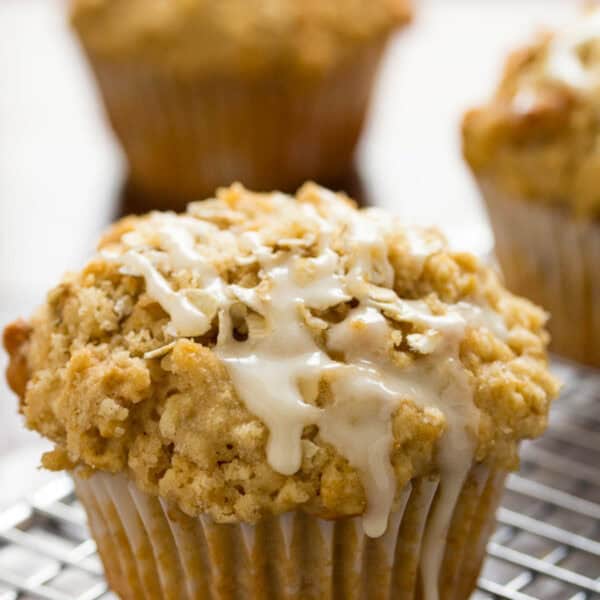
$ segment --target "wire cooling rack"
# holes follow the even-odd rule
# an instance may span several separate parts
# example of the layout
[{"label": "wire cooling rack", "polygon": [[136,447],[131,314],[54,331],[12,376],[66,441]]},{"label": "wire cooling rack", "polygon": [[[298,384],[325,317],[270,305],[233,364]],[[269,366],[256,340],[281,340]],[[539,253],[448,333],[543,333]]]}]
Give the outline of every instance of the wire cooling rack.
[{"label": "wire cooling rack", "polygon": [[[571,366],[564,363],[555,363],[555,370],[566,384],[561,397],[555,404],[549,430],[543,439],[523,445],[521,472],[509,477],[503,502],[498,514],[498,527],[488,547],[488,555],[474,600],[506,599],[515,600],[600,600],[600,373]],[[72,485],[68,477],[58,476],[38,492],[0,513],[0,600],[112,600],[117,598],[108,591],[93,541],[88,537],[83,510],[74,498]]]}]

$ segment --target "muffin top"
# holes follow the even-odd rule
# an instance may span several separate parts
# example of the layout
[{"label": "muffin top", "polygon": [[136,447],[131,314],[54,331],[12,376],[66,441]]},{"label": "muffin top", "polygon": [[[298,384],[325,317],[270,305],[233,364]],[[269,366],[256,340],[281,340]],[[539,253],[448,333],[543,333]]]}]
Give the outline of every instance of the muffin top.
[{"label": "muffin top", "polygon": [[292,66],[299,66],[308,72],[318,72],[340,62],[359,46],[387,34],[395,27],[408,21],[411,15],[409,0],[218,0],[108,0],[72,0],[72,23],[86,46],[101,56],[116,58],[123,62],[133,61],[138,65],[146,63],[183,75],[200,71],[209,71],[217,74],[232,71],[237,75],[261,72],[264,68],[285,70]]},{"label": "muffin top", "polygon": [[600,218],[600,86],[600,7],[586,12],[574,23],[560,31],[540,34],[532,44],[513,53],[508,60],[500,85],[489,103],[466,114],[463,124],[464,154],[476,174],[493,182],[509,194],[532,200],[565,206],[584,218]]},{"label": "muffin top", "polygon": [[502,288],[494,273],[470,254],[450,253],[442,236],[434,230],[407,229],[397,219],[376,209],[357,210],[348,198],[307,183],[294,198],[281,194],[254,194],[237,185],[219,191],[216,198],[189,205],[186,214],[154,213],[117,222],[101,241],[98,253],[81,272],[69,275],[48,295],[47,302],[28,323],[20,321],[6,327],[4,343],[11,357],[7,379],[19,395],[28,426],[52,440],[56,448],[42,458],[46,468],[127,472],[143,490],[174,502],[191,516],[207,512],[220,522],[257,520],[260,516],[299,508],[326,518],[363,514],[366,533],[380,536],[402,489],[414,476],[441,477],[445,494],[455,494],[475,461],[500,470],[516,467],[518,441],[542,433],[557,384],[547,370],[545,312]]}]

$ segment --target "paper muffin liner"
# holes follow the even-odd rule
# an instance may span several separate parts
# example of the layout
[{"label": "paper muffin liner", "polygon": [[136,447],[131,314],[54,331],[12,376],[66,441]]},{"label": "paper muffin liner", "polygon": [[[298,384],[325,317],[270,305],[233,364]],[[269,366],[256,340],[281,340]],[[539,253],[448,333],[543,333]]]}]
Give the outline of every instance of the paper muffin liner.
[{"label": "paper muffin liner", "polygon": [[[252,600],[272,599],[309,600],[342,598],[348,600],[434,599],[423,592],[422,579],[432,574],[422,548],[430,517],[439,501],[441,487],[437,479],[415,479],[403,490],[397,510],[392,513],[387,531],[382,537],[373,539],[365,537],[359,517],[324,520],[300,511],[264,518],[256,524],[217,524],[208,516],[190,517],[165,501],[140,491],[126,475],[95,474],[87,479],[74,473],[77,495],[84,505],[111,588],[124,600],[195,599],[223,600],[227,599]],[[439,543],[444,545],[443,561],[439,579],[439,597],[443,600],[466,600],[474,587],[485,552],[486,543],[493,527],[495,510],[501,494],[505,473],[479,465],[472,468],[464,484],[446,533],[441,532]]]},{"label": "paper muffin liner", "polygon": [[182,208],[186,201],[201,199],[214,193],[216,188],[239,181],[251,189],[292,191],[309,179],[324,184],[338,182],[351,168],[354,150],[362,128],[377,67],[387,41],[386,37],[357,49],[353,57],[323,72],[305,72],[299,67],[276,71],[268,70],[259,75],[240,73],[181,75],[147,65],[100,57],[90,48],[87,53],[98,81],[110,121],[125,151],[130,169],[130,187],[138,203],[154,208]]},{"label": "paper muffin liner", "polygon": [[529,298],[546,309],[551,315],[549,329],[552,337],[551,350],[580,362],[600,367],[600,222],[578,220],[561,207],[513,198],[502,193],[490,182],[481,179],[479,183],[486,201],[496,241],[496,250],[508,289]]}]

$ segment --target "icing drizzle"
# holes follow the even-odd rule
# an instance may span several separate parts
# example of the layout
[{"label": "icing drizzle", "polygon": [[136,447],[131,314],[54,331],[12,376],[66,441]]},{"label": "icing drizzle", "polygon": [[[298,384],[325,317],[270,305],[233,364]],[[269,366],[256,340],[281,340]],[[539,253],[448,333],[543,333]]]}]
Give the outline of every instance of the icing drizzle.
[{"label": "icing drizzle", "polygon": [[[392,415],[404,399],[423,407],[439,409],[446,417],[447,429],[439,444],[440,500],[430,518],[424,541],[422,561],[427,600],[437,599],[437,579],[443,554],[443,542],[455,504],[472,462],[479,414],[473,402],[470,376],[459,360],[459,348],[467,327],[486,327],[501,337],[506,335],[501,317],[486,307],[470,301],[446,306],[445,314],[433,314],[425,300],[403,300],[393,290],[394,270],[387,256],[386,238],[392,230],[389,217],[375,210],[357,212],[331,193],[320,189],[327,219],[313,205],[284,199],[313,227],[314,237],[280,240],[276,246],[267,244],[259,232],[244,231],[241,225],[224,230],[209,222],[187,216],[156,214],[122,238],[125,250],[104,252],[106,257],[119,263],[123,273],[145,278],[147,293],[170,315],[167,333],[174,337],[204,335],[218,318],[219,334],[214,350],[226,366],[240,399],[269,429],[267,460],[273,469],[288,476],[296,472],[302,465],[302,436],[305,426],[317,425],[321,439],[333,446],[359,472],[368,503],[362,522],[366,534],[373,537],[384,535],[398,490],[390,455],[393,442]],[[234,243],[234,258],[241,266],[255,263],[259,270],[259,284],[253,287],[228,284],[219,275],[208,252]],[[410,252],[421,262],[440,248],[412,230],[404,237]],[[238,305],[261,322],[261,327],[248,327],[246,340],[237,338],[232,308]],[[402,327],[411,329],[405,342],[419,356],[403,368],[393,362],[393,347],[403,341]],[[318,313],[353,300],[353,307],[342,321],[332,325],[320,319]],[[183,269],[193,274],[195,287],[172,289],[164,273],[176,274]],[[330,390],[331,401],[320,407],[315,401],[323,384]]]}]

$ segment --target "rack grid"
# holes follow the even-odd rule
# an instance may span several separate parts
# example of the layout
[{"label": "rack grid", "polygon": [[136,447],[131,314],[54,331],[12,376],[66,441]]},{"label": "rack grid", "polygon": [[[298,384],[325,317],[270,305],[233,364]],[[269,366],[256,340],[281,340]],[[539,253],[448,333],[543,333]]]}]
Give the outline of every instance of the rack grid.
[{"label": "rack grid", "polygon": [[[554,406],[548,431],[542,439],[523,444],[521,471],[508,478],[506,492],[497,516],[498,526],[488,546],[488,556],[473,600],[600,600],[600,373],[555,360],[554,369],[565,384],[561,396]],[[106,586],[94,542],[88,537],[84,512],[74,497],[72,484],[67,476],[58,476],[40,490],[0,513],[0,600],[117,600]]]}]

